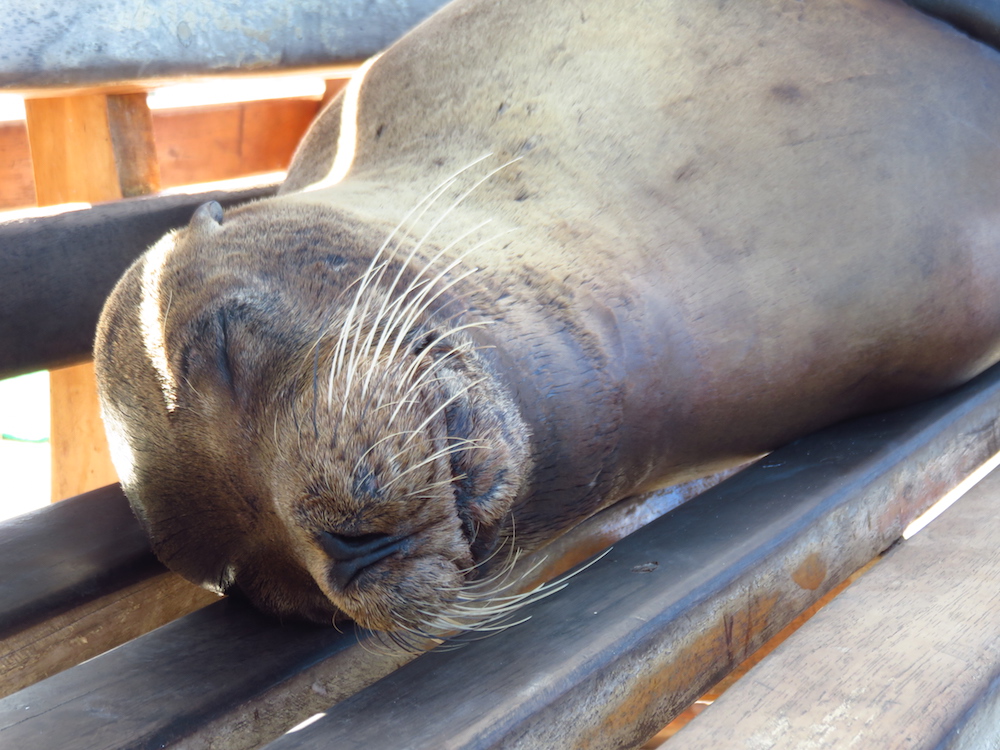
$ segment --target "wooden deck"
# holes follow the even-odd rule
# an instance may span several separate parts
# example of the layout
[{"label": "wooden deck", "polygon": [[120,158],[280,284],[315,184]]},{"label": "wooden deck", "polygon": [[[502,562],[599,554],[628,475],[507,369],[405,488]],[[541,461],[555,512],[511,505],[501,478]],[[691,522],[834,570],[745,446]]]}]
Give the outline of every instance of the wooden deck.
[{"label": "wooden deck", "polygon": [[[783,448],[615,543],[610,553],[573,579],[567,588],[524,610],[532,619],[492,638],[416,658],[374,650],[364,634],[281,625],[228,601],[217,602],[0,700],[0,745],[14,747],[149,747],[175,744],[218,747],[344,747],[626,747],[639,745],[829,589],[897,540],[903,528],[947,488],[984,461],[999,443],[1000,371],[996,369],[955,394],[909,409],[840,426]],[[9,661],[33,665],[50,644],[11,631],[65,622],[66,637],[50,634],[51,642],[90,643],[88,612],[88,601],[128,600],[146,581],[151,592],[176,583],[153,562],[119,497],[110,490],[40,511],[0,528],[0,566],[27,571],[19,580],[4,583],[4,602],[22,602],[8,618]],[[657,513],[655,496],[641,506],[616,508],[566,541],[565,565]],[[994,648],[979,650],[971,643],[961,648],[987,683],[1000,669]],[[804,712],[815,700],[795,701],[795,690],[767,716],[781,724],[782,711]],[[713,715],[731,721],[734,711],[709,709],[671,742],[714,722]],[[931,701],[942,678],[922,677],[919,658],[908,667]],[[74,543],[59,538],[67,559],[50,559],[56,517]],[[920,536],[901,545],[868,576],[888,569],[895,555],[926,545]],[[817,692],[837,684],[818,662],[803,673],[817,679]],[[63,515],[86,502],[106,504],[102,513],[80,512],[76,519]],[[757,681],[753,672],[719,701],[720,706]],[[978,618],[985,634],[994,622],[989,598]],[[282,733],[320,711],[326,716],[300,732]],[[84,528],[80,520],[96,516],[106,520],[106,529]],[[966,716],[947,701],[940,710],[957,722]],[[689,747],[737,746],[723,742],[690,740]],[[800,746],[791,727],[780,735],[790,748]],[[826,639],[803,647],[828,656]],[[843,710],[844,722],[864,722],[865,715]],[[872,700],[893,703],[893,696],[875,693]],[[943,613],[933,622],[950,624],[953,615]],[[63,608],[63,620],[43,614]],[[981,515],[969,522],[986,529]]]}]

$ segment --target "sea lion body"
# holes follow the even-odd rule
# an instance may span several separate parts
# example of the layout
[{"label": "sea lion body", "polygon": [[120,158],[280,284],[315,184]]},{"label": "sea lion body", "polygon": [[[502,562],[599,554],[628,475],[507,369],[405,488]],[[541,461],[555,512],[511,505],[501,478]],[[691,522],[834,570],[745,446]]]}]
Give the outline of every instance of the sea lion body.
[{"label": "sea lion body", "polygon": [[617,500],[734,464],[844,417],[915,401],[964,382],[1000,358],[1000,55],[890,0],[611,3],[473,0],[451,4],[379,57],[320,118],[302,143],[280,196],[221,215],[203,207],[187,229],[157,245],[126,274],[104,310],[96,352],[105,414],[124,484],[162,559],[189,578],[223,590],[238,587],[267,610],[326,622],[340,610],[371,627],[425,632],[455,619],[438,619],[502,544],[534,548]]}]

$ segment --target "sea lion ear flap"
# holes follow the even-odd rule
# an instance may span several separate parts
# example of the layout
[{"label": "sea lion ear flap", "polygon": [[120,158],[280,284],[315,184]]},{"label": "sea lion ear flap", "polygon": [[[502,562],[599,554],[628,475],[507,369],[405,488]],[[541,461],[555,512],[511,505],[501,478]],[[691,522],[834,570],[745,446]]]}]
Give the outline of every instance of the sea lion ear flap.
[{"label": "sea lion ear flap", "polygon": [[211,201],[201,205],[194,213],[190,222],[190,226],[193,230],[201,232],[210,231],[217,229],[223,224],[223,208],[217,201]]}]

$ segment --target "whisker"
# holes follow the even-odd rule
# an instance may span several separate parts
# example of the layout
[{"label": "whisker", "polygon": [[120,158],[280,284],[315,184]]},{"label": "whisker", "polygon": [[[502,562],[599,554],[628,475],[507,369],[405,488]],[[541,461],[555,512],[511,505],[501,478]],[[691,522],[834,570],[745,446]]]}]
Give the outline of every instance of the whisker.
[{"label": "whisker", "polygon": [[[419,462],[410,466],[406,469],[398,474],[391,480],[382,486],[382,490],[384,491],[393,486],[405,476],[413,471],[415,471],[445,456],[450,455],[457,449],[447,447],[436,452]],[[420,434],[428,422],[441,410],[440,408],[434,411],[417,430],[412,432]],[[452,400],[450,399],[441,406],[445,406]],[[412,435],[405,440],[409,441],[413,437]],[[457,450],[464,450],[461,445]],[[456,397],[462,394],[460,392]]]},{"label": "whisker", "polygon": [[[407,371],[398,377],[396,393],[400,398],[394,403],[398,404],[387,420],[386,426],[390,427],[405,406],[407,408],[420,402],[416,397],[418,390],[435,382],[446,382],[445,377],[438,377],[426,380],[425,379],[436,370],[443,367],[453,357],[461,352],[458,347],[454,347],[447,352],[438,357],[417,377],[413,378],[412,368],[407,368]],[[400,384],[407,381],[403,379],[409,379],[409,384],[405,392],[400,395]]]},{"label": "whisker", "polygon": [[495,175],[507,167],[521,160],[522,157],[515,157],[489,172],[458,197],[431,225],[418,244],[421,245],[443,221],[446,217],[470,196],[479,187]]},{"label": "whisker", "polygon": [[[409,382],[413,375],[413,373],[420,364],[426,358],[436,345],[448,337],[463,330],[486,327],[491,323],[488,321],[477,321],[454,327],[439,335],[431,342],[416,356],[407,369],[402,378],[402,382]],[[461,350],[456,346],[451,349],[456,352]]]},{"label": "whisker", "polygon": [[[419,216],[437,200],[444,191],[454,183],[458,176],[491,155],[487,154],[471,162],[443,181],[409,211],[390,233],[374,255],[367,271],[363,275],[365,281],[359,286],[346,320],[344,330],[349,331],[353,322],[353,317],[359,301],[368,285],[368,281],[372,276],[371,272],[377,262],[392,240],[406,222],[420,210]],[[343,349],[338,352],[337,364],[338,368],[342,362]],[[382,263],[379,275],[383,271],[388,261]],[[366,301],[366,311],[370,297]],[[445,215],[453,209],[447,209]],[[353,354],[352,361],[349,365],[353,364]],[[419,248],[420,243],[415,247]]]},{"label": "whisker", "polygon": [[[404,311],[409,308],[409,304],[404,306],[405,299],[421,284],[420,280],[426,271],[459,242],[479,229],[488,224],[491,220],[486,220],[458,238],[441,250],[423,266],[411,281],[408,287],[393,300],[392,296],[406,268],[415,256],[420,245],[414,246],[409,255],[401,264],[396,276],[386,295],[381,308],[372,325],[372,333],[376,328],[377,324],[384,321],[382,335],[372,355],[373,362],[377,359],[390,335],[395,328]],[[428,287],[433,285],[438,279],[458,262],[457,260],[439,275],[435,281],[431,281]],[[387,319],[386,316],[393,307],[398,308]],[[370,378],[371,369],[364,385],[366,389]],[[402,334],[397,334],[398,340]],[[371,337],[368,343],[370,347]]]},{"label": "whisker", "polygon": [[402,431],[398,431],[385,436],[374,443],[364,452],[354,465],[352,473],[356,473],[360,467],[361,462],[373,451],[380,445],[385,442],[407,435],[414,430],[404,430]]},{"label": "whisker", "polygon": [[464,251],[447,266],[432,280],[425,286],[423,290],[400,311],[396,318],[400,318],[403,314],[407,315],[406,320],[396,326],[397,338],[390,353],[390,357],[394,356],[400,345],[403,337],[421,314],[426,312],[434,302],[450,289],[479,270],[475,268],[467,270],[451,281],[427,300],[426,295],[446,276],[454,270],[468,255],[505,235],[518,231],[515,227],[497,233]]},{"label": "whisker", "polygon": [[423,431],[431,421],[439,415],[450,405],[469,392],[476,386],[484,382],[487,378],[483,377],[472,381],[465,385],[446,399],[431,412],[406,440],[406,444],[413,439],[415,435]]}]

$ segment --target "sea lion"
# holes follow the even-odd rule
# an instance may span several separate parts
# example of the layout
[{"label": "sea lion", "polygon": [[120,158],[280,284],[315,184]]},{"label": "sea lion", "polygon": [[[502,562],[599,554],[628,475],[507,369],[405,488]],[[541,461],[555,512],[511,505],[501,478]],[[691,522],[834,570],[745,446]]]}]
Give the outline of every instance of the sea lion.
[{"label": "sea lion", "polygon": [[462,0],[442,10],[365,67],[306,134],[280,196],[226,212],[210,203],[131,266],[112,294],[100,322],[95,351],[104,415],[123,484],[162,561],[189,579],[223,592],[239,590],[266,611],[328,624],[344,614],[371,628],[420,635],[464,623],[479,607],[490,617],[509,608],[489,570],[504,568],[508,548],[535,548],[613,502],[740,462],[837,420],[922,399],[969,379],[1000,358],[1000,54],[893,0],[752,0],[748,2],[552,0]]}]

